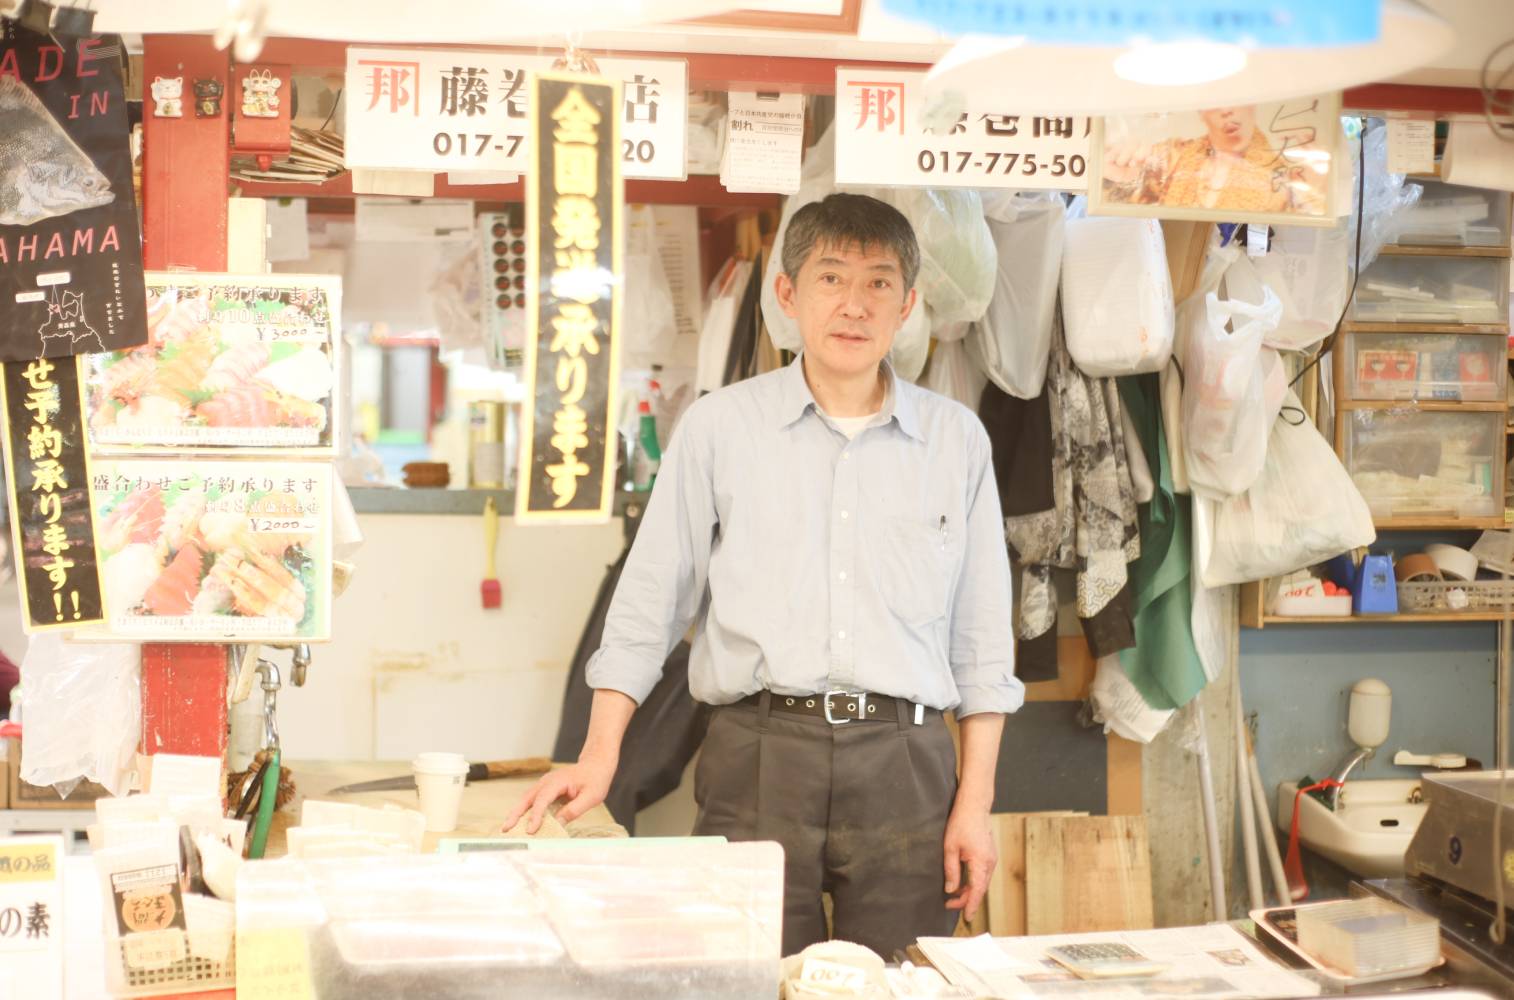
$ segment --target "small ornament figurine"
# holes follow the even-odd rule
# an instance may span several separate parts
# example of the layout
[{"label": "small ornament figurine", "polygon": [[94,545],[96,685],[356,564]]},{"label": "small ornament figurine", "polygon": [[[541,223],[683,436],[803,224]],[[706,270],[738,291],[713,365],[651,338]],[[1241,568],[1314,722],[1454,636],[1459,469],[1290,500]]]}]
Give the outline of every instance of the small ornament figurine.
[{"label": "small ornament figurine", "polygon": [[221,103],[224,92],[224,85],[218,80],[214,78],[207,78],[194,80],[195,104],[196,117],[203,118],[219,117],[221,113]]},{"label": "small ornament figurine", "polygon": [[279,114],[280,102],[278,91],[282,84],[281,78],[274,76],[269,69],[251,70],[243,81],[242,88],[242,113],[244,117],[277,118]]},{"label": "small ornament figurine", "polygon": [[154,103],[153,116],[167,118],[182,118],[183,77],[164,78],[156,76],[150,88]]}]

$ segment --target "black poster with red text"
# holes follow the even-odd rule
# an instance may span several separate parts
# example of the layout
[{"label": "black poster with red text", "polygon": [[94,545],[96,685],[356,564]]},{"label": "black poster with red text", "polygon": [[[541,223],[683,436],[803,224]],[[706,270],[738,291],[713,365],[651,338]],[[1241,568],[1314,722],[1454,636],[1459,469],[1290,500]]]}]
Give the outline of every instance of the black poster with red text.
[{"label": "black poster with red text", "polygon": [[126,349],[146,342],[145,292],[122,71],[122,47],[117,36],[45,36],[0,20],[0,362]]}]

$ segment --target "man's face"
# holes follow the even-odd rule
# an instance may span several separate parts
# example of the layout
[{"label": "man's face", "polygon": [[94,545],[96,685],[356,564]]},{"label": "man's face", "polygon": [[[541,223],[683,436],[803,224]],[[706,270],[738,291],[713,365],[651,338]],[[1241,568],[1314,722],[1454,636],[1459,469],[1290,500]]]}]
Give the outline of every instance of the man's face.
[{"label": "man's face", "polygon": [[1243,153],[1249,145],[1255,130],[1255,109],[1251,106],[1240,106],[1209,109],[1200,112],[1212,143],[1221,151],[1234,154]]},{"label": "man's face", "polygon": [[896,254],[884,248],[816,244],[794,281],[784,272],[776,278],[776,292],[782,310],[798,324],[807,360],[823,373],[848,377],[875,370],[890,350],[895,336],[915,304],[915,289],[905,289],[903,275]]}]

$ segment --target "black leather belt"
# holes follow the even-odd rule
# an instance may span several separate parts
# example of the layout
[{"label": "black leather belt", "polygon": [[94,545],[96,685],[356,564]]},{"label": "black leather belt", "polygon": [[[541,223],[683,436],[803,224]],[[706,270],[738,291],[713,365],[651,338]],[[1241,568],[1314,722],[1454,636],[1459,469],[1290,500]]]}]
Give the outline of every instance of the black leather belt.
[{"label": "black leather belt", "polygon": [[828,693],[803,696],[780,695],[775,693],[759,692],[743,699],[741,703],[760,707],[764,694],[769,694],[771,711],[819,717],[834,725],[855,721],[898,722],[901,703],[908,713],[905,720],[917,725],[922,724],[927,713],[933,710],[889,696],[858,692],[833,691]]}]

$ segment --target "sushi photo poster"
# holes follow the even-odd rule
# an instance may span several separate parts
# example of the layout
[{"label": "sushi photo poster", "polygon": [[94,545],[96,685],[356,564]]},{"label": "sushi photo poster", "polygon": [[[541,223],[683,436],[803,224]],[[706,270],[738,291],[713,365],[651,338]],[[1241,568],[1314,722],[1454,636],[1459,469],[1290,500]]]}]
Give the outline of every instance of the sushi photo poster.
[{"label": "sushi photo poster", "polygon": [[148,273],[146,277],[148,343],[132,350],[90,356],[87,360],[86,408],[91,445],[99,452],[266,454],[335,457],[338,441],[340,279],[334,276]]},{"label": "sushi photo poster", "polygon": [[0,402],[5,416],[5,467],[23,627],[27,633],[80,627],[103,621],[104,615],[90,492],[89,461],[85,442],[80,384],[80,363],[77,358],[5,362],[0,386]]},{"label": "sushi photo poster", "polygon": [[122,74],[124,51],[117,36],[45,36],[10,21],[0,21],[0,361],[23,361],[121,349],[143,344],[147,335],[143,301],[143,271]]},{"label": "sushi photo poster", "polygon": [[322,462],[234,461],[95,457],[90,480],[110,636],[131,641],[329,641],[331,632],[333,479],[331,464]]}]

